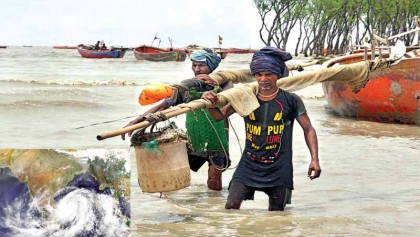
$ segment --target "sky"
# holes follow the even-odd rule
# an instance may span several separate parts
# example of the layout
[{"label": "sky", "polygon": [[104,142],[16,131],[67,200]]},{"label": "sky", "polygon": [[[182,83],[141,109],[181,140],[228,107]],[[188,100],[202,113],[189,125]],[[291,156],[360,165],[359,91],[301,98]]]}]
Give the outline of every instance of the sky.
[{"label": "sky", "polygon": [[218,47],[218,34],[223,38],[222,47],[253,48],[260,48],[264,46],[259,37],[261,22],[257,9],[252,0],[121,0],[117,1],[105,0],[100,1],[96,0],[38,0],[34,1],[26,0],[1,0],[0,17],[0,45],[17,46],[21,45],[42,46],[54,46],[63,45],[72,46],[80,44],[93,44],[102,39],[108,46],[117,46],[134,47],[144,44],[158,46],[158,40],[153,41],[155,35],[161,39],[160,46],[165,47],[171,46],[168,38],[172,38],[172,47],[183,47],[194,44],[209,47]]}]

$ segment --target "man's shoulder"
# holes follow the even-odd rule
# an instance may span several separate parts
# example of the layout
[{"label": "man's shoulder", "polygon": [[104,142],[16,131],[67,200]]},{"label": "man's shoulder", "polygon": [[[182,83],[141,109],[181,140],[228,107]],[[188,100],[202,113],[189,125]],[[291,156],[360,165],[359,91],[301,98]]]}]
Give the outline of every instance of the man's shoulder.
[{"label": "man's shoulder", "polygon": [[298,95],[292,92],[284,91],[286,90],[281,90],[281,93],[287,98],[300,99],[302,98]]}]

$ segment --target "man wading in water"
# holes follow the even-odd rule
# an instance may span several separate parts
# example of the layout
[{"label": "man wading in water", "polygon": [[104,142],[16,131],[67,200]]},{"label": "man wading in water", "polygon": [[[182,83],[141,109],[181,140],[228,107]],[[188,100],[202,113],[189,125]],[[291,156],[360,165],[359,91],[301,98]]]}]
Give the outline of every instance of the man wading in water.
[{"label": "man wading in water", "polygon": [[[254,54],[250,66],[251,72],[259,85],[257,97],[260,106],[244,118],[246,133],[246,141],[245,148],[240,161],[234,173],[229,186],[229,193],[225,209],[239,209],[243,200],[253,200],[255,191],[265,192],[269,197],[269,211],[284,210],[285,205],[291,203],[291,196],[293,188],[292,137],[294,120],[296,119],[304,131],[304,136],[311,155],[311,159],[308,170],[308,176],[311,180],[319,177],[321,173],[318,157],[317,135],[306,112],[302,99],[294,93],[290,93],[278,88],[276,81],[281,78],[286,70],[286,66],[284,62],[293,58],[290,54],[279,49],[271,47],[265,47]],[[215,108],[208,109],[215,120],[222,120],[236,112],[230,104],[221,109]],[[218,100],[217,93],[209,91],[203,94],[202,98],[216,104]]]},{"label": "man wading in water", "polygon": [[[208,177],[207,184],[210,189],[218,191],[222,189],[222,171],[227,168],[230,164],[228,149],[228,125],[227,120],[217,122],[209,115],[207,110],[203,111],[187,112],[186,125],[189,143],[193,147],[188,153],[190,166],[193,171],[197,171],[207,160],[209,162]],[[222,88],[227,89],[232,87],[232,83],[229,82],[219,86],[217,82],[207,75],[216,69],[221,61],[221,59],[213,50],[207,49],[194,51],[191,55],[192,69],[196,78],[182,81],[179,85],[173,85],[174,89],[173,95],[129,123],[125,127],[136,124],[145,120],[146,115],[183,103],[200,98],[203,92],[211,90],[220,91]],[[122,139],[125,140],[125,134],[121,134]],[[127,134],[131,137],[131,132]]]}]

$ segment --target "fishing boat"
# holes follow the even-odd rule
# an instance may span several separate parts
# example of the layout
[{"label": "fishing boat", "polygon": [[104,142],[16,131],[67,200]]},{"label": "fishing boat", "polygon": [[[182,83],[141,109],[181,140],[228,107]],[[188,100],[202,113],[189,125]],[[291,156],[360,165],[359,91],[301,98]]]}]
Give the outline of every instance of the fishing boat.
[{"label": "fishing boat", "polygon": [[7,48],[7,46],[0,45],[0,48]]},{"label": "fishing boat", "polygon": [[386,38],[382,38],[374,34],[373,44],[362,53],[355,53],[335,58],[324,63],[325,67],[330,67],[336,64],[349,64],[362,61],[368,58],[383,57],[396,57],[392,55],[396,50],[398,43],[403,47],[400,58],[392,66],[379,69],[370,72],[368,81],[365,86],[359,93],[355,94],[349,89],[345,83],[336,81],[323,82],[322,85],[326,99],[331,109],[341,116],[352,117],[379,122],[420,125],[420,46],[417,44],[406,47],[402,41],[396,42],[394,49],[388,45],[381,46],[381,41],[389,44],[389,40],[398,38],[406,34],[420,31],[420,25],[416,29]]},{"label": "fishing boat", "polygon": [[[218,54],[222,58],[220,59],[225,59],[229,52],[229,50],[222,48],[211,48],[212,50]],[[197,50],[201,50],[207,48],[209,47],[207,47],[196,45],[189,45],[186,47],[186,51],[188,51],[188,55],[190,55],[193,51]]]},{"label": "fishing boat", "polygon": [[138,60],[144,60],[157,62],[178,61],[185,61],[187,54],[188,53],[184,50],[175,50],[171,48],[170,49],[166,49],[150,46],[143,45],[138,47],[137,47],[133,50],[135,58]]},{"label": "fishing boat", "polygon": [[126,50],[118,50],[114,49],[108,50],[100,50],[90,49],[85,47],[79,46],[78,49],[78,51],[82,57],[89,58],[123,58],[126,52]]},{"label": "fishing boat", "polygon": [[258,51],[257,49],[249,49],[233,48],[229,48],[224,50],[226,51],[230,54],[249,54],[254,53]]},{"label": "fishing boat", "polygon": [[220,55],[221,59],[225,59],[229,52],[227,50],[221,49],[214,49],[215,52]]}]

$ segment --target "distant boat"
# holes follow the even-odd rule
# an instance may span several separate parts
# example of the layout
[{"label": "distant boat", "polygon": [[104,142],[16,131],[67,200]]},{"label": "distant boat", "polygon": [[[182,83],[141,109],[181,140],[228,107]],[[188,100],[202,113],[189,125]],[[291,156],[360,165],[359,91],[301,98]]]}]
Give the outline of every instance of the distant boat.
[{"label": "distant boat", "polygon": [[221,49],[225,51],[226,51],[230,54],[247,54],[254,53],[258,51],[257,49],[247,49],[233,48],[229,48],[227,49]]},{"label": "distant boat", "polygon": [[223,50],[217,49],[215,49],[215,52],[220,55],[221,59],[225,59],[229,52],[227,50],[221,49]]},{"label": "distant boat", "polygon": [[0,45],[0,48],[7,48],[7,46],[4,46]]},{"label": "distant boat", "polygon": [[180,49],[166,49],[149,46],[143,45],[138,47],[137,47],[133,50],[135,58],[138,60],[144,60],[157,62],[176,61],[185,61],[187,54],[188,53],[184,50]]},{"label": "distant boat", "polygon": [[113,49],[109,50],[97,50],[93,49],[90,45],[79,45],[77,49],[81,56],[87,58],[123,58],[126,52],[126,50]]},{"label": "distant boat", "polygon": [[54,49],[78,49],[78,47],[76,46],[53,46]]},{"label": "distant boat", "polygon": [[196,45],[188,45],[185,50],[189,53],[187,54],[190,55],[193,51],[198,50],[202,50],[206,48],[212,49],[212,50],[218,54],[221,58],[222,59],[226,58],[229,52],[227,49],[221,48],[212,48]]}]

